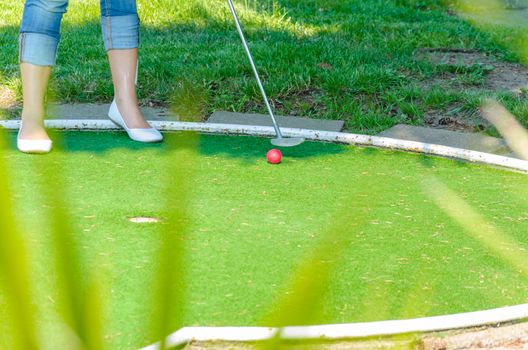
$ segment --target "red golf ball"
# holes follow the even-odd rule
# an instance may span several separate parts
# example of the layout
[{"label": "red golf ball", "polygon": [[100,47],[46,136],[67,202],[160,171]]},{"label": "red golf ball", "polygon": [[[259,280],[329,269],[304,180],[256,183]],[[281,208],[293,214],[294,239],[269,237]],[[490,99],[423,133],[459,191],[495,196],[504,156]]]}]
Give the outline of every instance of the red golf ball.
[{"label": "red golf ball", "polygon": [[282,158],[282,153],[277,149],[273,149],[269,151],[268,151],[266,156],[269,163],[274,164],[278,164],[281,162]]}]

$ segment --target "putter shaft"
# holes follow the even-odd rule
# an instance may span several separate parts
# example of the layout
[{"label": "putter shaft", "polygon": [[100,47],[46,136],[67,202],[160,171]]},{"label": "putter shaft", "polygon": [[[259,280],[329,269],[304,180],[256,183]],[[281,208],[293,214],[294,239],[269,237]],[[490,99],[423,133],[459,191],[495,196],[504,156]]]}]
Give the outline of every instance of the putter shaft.
[{"label": "putter shaft", "polygon": [[227,0],[236,25],[237,30],[240,36],[242,43],[247,55],[253,71],[266,106],[273,123],[277,136],[277,138],[282,139],[283,137],[282,133],[279,127],[270,104],[268,97],[262,83],[260,76],[253,59],[251,52],[249,48],[234,6],[232,0]]}]

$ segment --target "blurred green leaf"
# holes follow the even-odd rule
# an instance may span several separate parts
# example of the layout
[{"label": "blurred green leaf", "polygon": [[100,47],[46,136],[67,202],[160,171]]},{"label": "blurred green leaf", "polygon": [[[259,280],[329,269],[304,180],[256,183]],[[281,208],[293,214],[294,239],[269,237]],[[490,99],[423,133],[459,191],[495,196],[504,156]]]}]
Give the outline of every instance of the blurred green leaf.
[{"label": "blurred green leaf", "polygon": [[[87,282],[89,278],[84,271],[79,249],[75,236],[75,231],[70,220],[63,181],[64,177],[61,163],[53,160],[53,154],[49,154],[46,162],[40,162],[41,170],[44,175],[39,177],[42,196],[47,199],[46,216],[50,218],[52,239],[55,262],[54,271],[57,281],[57,289],[60,295],[58,302],[59,312],[67,325],[78,338],[80,349],[102,349],[101,319],[101,311],[97,294],[98,289],[96,280],[92,278],[89,285]],[[55,149],[59,148],[61,143],[60,133],[54,133]]]},{"label": "blurred green leaf", "polygon": [[158,261],[158,275],[154,298],[156,302],[154,317],[152,321],[153,331],[157,339],[162,339],[162,349],[166,348],[164,340],[167,335],[176,329],[183,326],[182,317],[179,313],[184,302],[185,285],[182,283],[184,279],[183,253],[185,246],[185,236],[189,224],[187,211],[189,206],[190,193],[197,154],[199,135],[194,133],[184,132],[173,138],[167,138],[168,157],[169,167],[166,181],[165,212],[164,222],[161,229],[160,246]]},{"label": "blurred green leaf", "polygon": [[26,350],[39,349],[31,296],[31,289],[29,281],[28,259],[23,234],[17,227],[13,213],[11,201],[12,197],[8,182],[9,178],[2,154],[4,149],[4,132],[0,129],[0,286],[0,290],[5,292],[13,326],[14,349]]}]

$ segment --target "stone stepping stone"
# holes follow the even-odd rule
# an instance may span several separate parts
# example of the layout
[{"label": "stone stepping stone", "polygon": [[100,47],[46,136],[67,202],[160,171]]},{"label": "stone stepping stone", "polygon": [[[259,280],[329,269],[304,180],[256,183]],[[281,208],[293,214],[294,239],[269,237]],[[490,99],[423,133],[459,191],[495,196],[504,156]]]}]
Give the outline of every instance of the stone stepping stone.
[{"label": "stone stepping stone", "polygon": [[[500,91],[504,90],[519,94],[528,89],[528,68],[520,64],[502,61],[490,55],[472,50],[438,48],[434,49],[422,49],[417,51],[416,58],[420,60],[427,60],[438,66],[446,66],[460,68],[469,68],[479,66],[486,72],[483,84],[480,88],[485,90]],[[437,78],[427,81],[428,85],[449,85],[457,75],[452,73],[446,74],[444,78]],[[457,89],[467,90],[466,87],[459,85]],[[526,21],[528,24],[528,17]]]},{"label": "stone stepping stone", "polygon": [[[48,108],[48,119],[68,119],[77,120],[100,119],[108,119],[107,115],[109,107],[109,104],[51,104]],[[176,121],[180,118],[164,108],[145,107],[141,107],[146,119],[154,121],[168,121],[166,120]]]},{"label": "stone stepping stone", "polygon": [[479,14],[465,13],[463,12],[459,15],[463,18],[479,24],[487,24],[503,26],[508,28],[523,29],[528,28],[528,1],[523,1],[505,8],[487,8],[484,4]]},{"label": "stone stepping stone", "polygon": [[446,130],[404,125],[399,124],[381,133],[378,136],[401,139],[453,147],[489,153],[511,157],[515,157],[503,139],[488,136],[479,134],[459,132]]},{"label": "stone stepping stone", "polygon": [[[276,116],[278,122],[280,127],[289,128],[295,128],[339,132],[344,128],[344,121],[338,120],[325,120],[304,118],[289,116]],[[214,113],[207,121],[207,123],[224,124],[230,124],[256,126],[272,126],[272,122],[270,116],[262,114],[251,114],[227,112],[223,111],[219,111]]]}]

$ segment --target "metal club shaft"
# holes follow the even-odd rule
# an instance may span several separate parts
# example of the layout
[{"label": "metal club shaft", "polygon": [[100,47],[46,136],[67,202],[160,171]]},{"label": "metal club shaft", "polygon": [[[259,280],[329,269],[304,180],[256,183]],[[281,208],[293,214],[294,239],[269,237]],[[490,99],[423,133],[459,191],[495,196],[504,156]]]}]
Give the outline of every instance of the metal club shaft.
[{"label": "metal club shaft", "polygon": [[242,28],[239,20],[234,6],[232,0],[227,0],[232,14],[239,34],[244,48],[248,57],[258,85],[272,121],[277,135],[277,138],[281,139],[283,138],[282,134],[275,117],[265,90],[262,83],[260,76],[253,59],[251,52],[249,48]]}]

